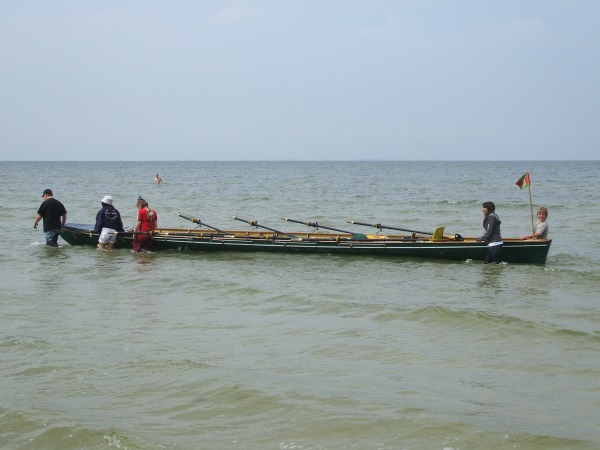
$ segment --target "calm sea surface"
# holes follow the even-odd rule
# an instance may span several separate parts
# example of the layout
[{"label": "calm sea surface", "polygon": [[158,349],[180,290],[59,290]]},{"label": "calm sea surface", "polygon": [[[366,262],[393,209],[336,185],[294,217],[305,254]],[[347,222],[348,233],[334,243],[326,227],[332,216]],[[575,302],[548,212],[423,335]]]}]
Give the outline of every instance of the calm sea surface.
[{"label": "calm sea surface", "polygon": [[[0,449],[535,449],[600,449],[600,216],[600,162],[0,162],[0,205],[2,244],[0,248]],[[229,217],[235,215],[283,230],[302,229],[280,219],[284,216],[364,233],[370,229],[345,223],[350,219],[429,231],[444,224],[447,232],[476,237],[482,233],[481,201],[495,201],[505,237],[526,235],[532,230],[528,191],[514,185],[525,170],[531,173],[534,208],[548,206],[552,245],[547,264],[485,266],[481,263],[330,255],[159,253],[138,255],[126,250],[107,252],[64,244],[59,250],[45,247],[42,230],[31,227],[45,187],[67,206],[69,223],[93,223],[103,195],[112,194],[127,226],[134,223],[136,198],[142,194],[159,213],[159,226],[191,226],[175,213],[191,215],[217,227],[251,229]],[[161,186],[151,183],[157,171],[165,182]]]}]

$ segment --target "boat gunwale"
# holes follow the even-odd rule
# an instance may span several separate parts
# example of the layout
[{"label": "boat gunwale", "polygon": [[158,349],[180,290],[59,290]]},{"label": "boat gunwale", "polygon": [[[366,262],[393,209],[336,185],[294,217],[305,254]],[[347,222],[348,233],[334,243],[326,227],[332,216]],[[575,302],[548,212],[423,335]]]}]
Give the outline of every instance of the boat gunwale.
[{"label": "boat gunwale", "polygon": [[[319,233],[297,233],[298,238],[291,237],[292,233],[283,235],[274,232],[229,230],[223,232],[172,228],[166,229],[162,228],[153,233],[156,251],[170,250],[185,251],[240,251],[343,254],[404,257],[416,257],[424,259],[465,260],[483,260],[487,252],[487,245],[476,238],[466,238],[460,241],[449,238],[435,239],[431,237],[395,235],[376,235],[375,239],[362,235]],[[552,239],[525,240],[514,238],[504,238],[504,260],[511,263],[545,264]],[[97,245],[98,234],[94,232],[90,225],[66,224],[60,232],[63,239],[73,245]],[[127,231],[118,234],[115,248],[131,247],[135,233]]]}]

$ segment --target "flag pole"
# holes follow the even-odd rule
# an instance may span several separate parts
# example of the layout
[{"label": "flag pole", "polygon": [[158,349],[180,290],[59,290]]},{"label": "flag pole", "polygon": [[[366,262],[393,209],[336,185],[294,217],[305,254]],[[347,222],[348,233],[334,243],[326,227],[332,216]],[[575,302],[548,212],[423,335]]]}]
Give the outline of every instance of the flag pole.
[{"label": "flag pole", "polygon": [[530,203],[531,219],[532,228],[532,232],[535,233],[534,219],[533,214],[532,198],[531,189],[531,178],[529,172],[527,172],[527,178],[529,178],[528,188],[529,192]]}]

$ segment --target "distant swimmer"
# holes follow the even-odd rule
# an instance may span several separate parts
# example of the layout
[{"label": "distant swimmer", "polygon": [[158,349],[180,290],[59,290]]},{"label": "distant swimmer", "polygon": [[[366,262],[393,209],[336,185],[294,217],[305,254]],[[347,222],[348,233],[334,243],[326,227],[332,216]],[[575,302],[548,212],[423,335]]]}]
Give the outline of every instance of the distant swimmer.
[{"label": "distant swimmer", "polygon": [[154,179],[154,183],[156,184],[160,184],[164,182],[163,181],[159,174],[157,173]]}]

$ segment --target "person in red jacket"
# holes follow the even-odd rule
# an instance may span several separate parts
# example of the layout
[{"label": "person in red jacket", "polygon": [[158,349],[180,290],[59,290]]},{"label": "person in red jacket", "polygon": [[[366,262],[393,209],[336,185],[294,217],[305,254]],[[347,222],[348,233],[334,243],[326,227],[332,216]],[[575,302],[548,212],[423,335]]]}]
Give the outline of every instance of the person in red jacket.
[{"label": "person in red jacket", "polygon": [[137,204],[138,208],[137,220],[134,230],[135,234],[133,244],[133,251],[137,252],[152,251],[153,249],[153,241],[152,234],[157,226],[157,215],[156,211],[150,208],[147,201],[139,197]]}]

